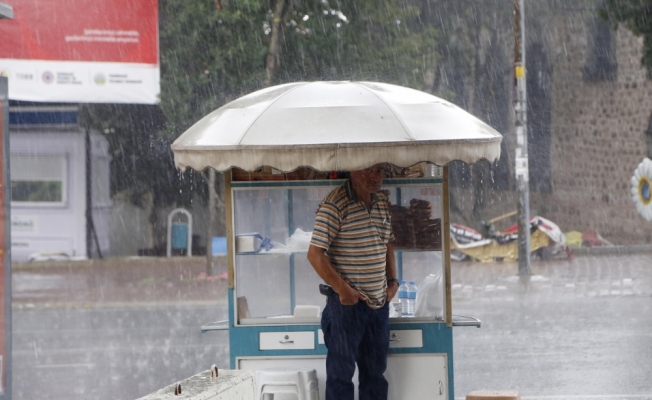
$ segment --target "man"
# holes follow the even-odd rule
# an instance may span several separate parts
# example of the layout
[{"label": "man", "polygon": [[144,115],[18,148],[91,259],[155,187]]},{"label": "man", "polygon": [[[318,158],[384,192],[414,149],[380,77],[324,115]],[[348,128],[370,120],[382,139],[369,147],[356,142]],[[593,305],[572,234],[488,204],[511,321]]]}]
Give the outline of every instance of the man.
[{"label": "man", "polygon": [[326,363],[327,374],[326,391],[326,400],[354,400],[354,386],[352,379],[357,362],[359,373],[359,400],[387,400],[388,384],[383,375],[386,369],[389,344],[389,303],[397,292],[399,283],[396,277],[395,262],[391,243],[394,239],[392,231],[387,200],[380,190],[385,171],[385,165],[378,165],[364,170],[351,172],[349,180],[335,189],[323,200],[318,209],[313,233],[308,253],[308,259],[317,273],[335,292],[328,296],[327,305],[323,311],[321,324],[328,352]]}]

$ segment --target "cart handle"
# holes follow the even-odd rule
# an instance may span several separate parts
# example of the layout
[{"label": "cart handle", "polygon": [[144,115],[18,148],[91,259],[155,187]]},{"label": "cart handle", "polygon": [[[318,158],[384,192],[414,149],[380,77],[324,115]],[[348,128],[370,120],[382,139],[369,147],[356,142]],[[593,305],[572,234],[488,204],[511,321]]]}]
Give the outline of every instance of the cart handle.
[{"label": "cart handle", "polygon": [[452,318],[452,325],[455,326],[474,326],[478,328],[482,327],[481,326],[481,320],[477,318],[465,316],[457,315],[453,315]]},{"label": "cart handle", "polygon": [[229,328],[229,320],[221,320],[213,322],[212,322],[205,325],[201,326],[201,333],[205,333],[209,331],[228,330]]}]

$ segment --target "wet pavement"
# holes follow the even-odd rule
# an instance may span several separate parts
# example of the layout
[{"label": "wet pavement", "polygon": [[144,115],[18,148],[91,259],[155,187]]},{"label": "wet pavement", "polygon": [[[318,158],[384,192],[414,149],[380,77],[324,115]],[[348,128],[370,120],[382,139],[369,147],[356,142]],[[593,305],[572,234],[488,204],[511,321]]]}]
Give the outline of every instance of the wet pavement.
[{"label": "wet pavement", "polygon": [[543,298],[548,299],[552,296],[559,300],[565,299],[570,300],[582,298],[595,298],[619,296],[652,296],[652,253],[645,254],[575,257],[571,260],[532,261],[532,276],[523,279],[518,276],[518,263],[452,263],[452,274],[453,307],[461,301],[475,299],[496,299],[517,300],[525,297],[531,301],[536,301]]},{"label": "wet pavement", "polygon": [[[37,399],[46,391],[49,399],[136,398],[206,369],[212,364],[228,365],[228,332],[199,333],[199,325],[226,317],[226,258],[217,259],[212,277],[206,275],[204,258],[192,258],[154,259],[133,258],[99,261],[28,264],[14,264],[13,285],[14,312],[13,383],[15,398]],[[533,261],[530,279],[518,278],[516,263],[452,263],[453,313],[482,319],[482,328],[459,327],[454,330],[455,361],[455,395],[461,399],[472,390],[519,390],[523,399],[652,399],[652,254],[610,255],[577,257],[573,260]]]},{"label": "wet pavement", "polygon": [[205,257],[175,257],[171,258],[129,257],[100,260],[76,261],[46,261],[31,263],[17,263],[12,266],[12,307],[17,310],[36,308],[94,308],[137,307],[159,305],[197,305],[224,304],[226,300],[227,278],[226,257],[214,257],[212,270],[207,274]]},{"label": "wet pavement", "polygon": [[207,369],[214,363],[228,369],[228,332],[202,334],[199,329],[202,324],[226,318],[226,257],[216,258],[211,276],[206,274],[205,257],[179,258],[129,258],[68,262],[44,262],[13,265],[12,293],[13,323],[13,399],[79,400],[84,399],[131,399],[141,397],[173,382]]},{"label": "wet pavement", "polygon": [[481,318],[482,329],[456,328],[454,334],[456,397],[462,399],[465,393],[475,390],[518,390],[523,399],[652,399],[652,253],[628,256],[577,257],[572,261],[532,262],[532,277],[523,280],[517,277],[517,264],[453,264],[453,313]]},{"label": "wet pavement", "polygon": [[[225,304],[227,284],[227,257],[215,257],[210,275],[206,273],[205,259],[200,257],[150,258],[146,256],[83,261],[59,261],[32,263],[17,263],[13,265],[12,290],[13,309],[65,307],[113,307],[163,304],[190,305]],[[452,262],[453,307],[467,300],[478,299],[499,299],[514,300],[525,295],[531,300],[552,295],[559,299],[596,298],[608,296],[652,296],[652,253],[644,254],[576,257],[572,260],[532,261],[532,276],[528,279],[519,279],[517,263],[490,263]]]}]

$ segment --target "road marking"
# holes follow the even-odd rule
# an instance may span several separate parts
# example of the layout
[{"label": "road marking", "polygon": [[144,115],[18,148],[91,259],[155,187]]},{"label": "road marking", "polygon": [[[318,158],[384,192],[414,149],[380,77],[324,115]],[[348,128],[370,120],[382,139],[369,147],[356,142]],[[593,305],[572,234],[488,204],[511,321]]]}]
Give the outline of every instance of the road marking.
[{"label": "road marking", "polygon": [[81,368],[79,367],[91,368],[95,367],[95,364],[89,363],[78,363],[74,364],[39,364],[35,365],[35,368],[43,369],[48,368]]}]

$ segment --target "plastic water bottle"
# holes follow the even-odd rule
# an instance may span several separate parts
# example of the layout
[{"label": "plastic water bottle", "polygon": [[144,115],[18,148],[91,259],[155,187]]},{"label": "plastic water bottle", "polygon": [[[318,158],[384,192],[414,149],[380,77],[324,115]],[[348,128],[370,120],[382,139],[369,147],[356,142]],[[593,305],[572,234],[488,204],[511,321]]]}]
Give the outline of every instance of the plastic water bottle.
[{"label": "plastic water bottle", "polygon": [[410,317],[414,317],[414,314],[416,306],[417,287],[414,281],[410,281],[407,287],[407,294],[406,309],[407,313],[403,316]]},{"label": "plastic water bottle", "polygon": [[401,316],[406,318],[408,309],[407,307],[408,297],[408,292],[407,294],[408,287],[406,283],[406,281],[402,280],[398,290],[399,298],[399,303],[401,306]]}]

